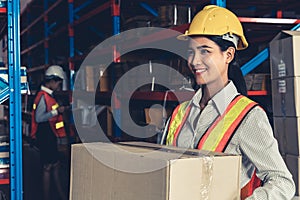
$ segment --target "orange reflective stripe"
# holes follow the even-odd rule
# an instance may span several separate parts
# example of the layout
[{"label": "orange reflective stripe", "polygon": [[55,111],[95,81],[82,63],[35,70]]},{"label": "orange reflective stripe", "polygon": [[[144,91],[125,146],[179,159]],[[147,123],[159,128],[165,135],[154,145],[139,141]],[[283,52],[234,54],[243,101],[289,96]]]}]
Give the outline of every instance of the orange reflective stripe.
[{"label": "orange reflective stripe", "polygon": [[223,114],[217,118],[217,119],[204,135],[200,141],[198,145],[198,149],[202,149],[205,150],[222,152],[227,144],[233,133],[244,117],[257,103],[254,102],[246,97],[240,95],[233,100],[229,105]]}]

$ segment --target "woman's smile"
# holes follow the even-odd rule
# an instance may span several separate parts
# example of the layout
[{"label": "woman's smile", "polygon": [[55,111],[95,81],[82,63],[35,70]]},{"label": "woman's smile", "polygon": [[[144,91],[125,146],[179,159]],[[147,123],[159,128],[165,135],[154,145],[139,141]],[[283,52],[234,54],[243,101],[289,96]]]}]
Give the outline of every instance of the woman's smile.
[{"label": "woman's smile", "polygon": [[193,71],[195,75],[200,75],[208,70],[206,69],[208,68],[203,67],[201,68],[194,68]]}]

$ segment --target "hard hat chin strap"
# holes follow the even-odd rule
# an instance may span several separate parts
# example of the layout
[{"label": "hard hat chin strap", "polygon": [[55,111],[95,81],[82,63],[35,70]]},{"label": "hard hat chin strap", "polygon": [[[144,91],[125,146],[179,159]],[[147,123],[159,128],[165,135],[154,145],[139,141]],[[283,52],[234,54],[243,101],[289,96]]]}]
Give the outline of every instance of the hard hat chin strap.
[{"label": "hard hat chin strap", "polygon": [[235,46],[235,48],[237,48],[239,39],[239,37],[233,34],[225,33],[227,34],[222,35],[222,39],[232,42]]}]

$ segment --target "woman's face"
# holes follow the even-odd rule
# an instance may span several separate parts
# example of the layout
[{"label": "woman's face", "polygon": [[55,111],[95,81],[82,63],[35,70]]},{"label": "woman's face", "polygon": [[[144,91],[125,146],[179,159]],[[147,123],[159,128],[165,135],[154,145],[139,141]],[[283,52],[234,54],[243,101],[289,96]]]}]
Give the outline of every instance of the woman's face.
[{"label": "woman's face", "polygon": [[228,77],[227,73],[228,69],[228,64],[232,61],[234,54],[234,48],[229,47],[226,51],[222,52],[219,46],[213,41],[205,37],[201,36],[196,36],[192,38],[194,39],[190,39],[188,53],[188,65],[195,77],[195,80],[198,85],[205,85],[209,87],[220,88],[224,87],[228,81]]}]

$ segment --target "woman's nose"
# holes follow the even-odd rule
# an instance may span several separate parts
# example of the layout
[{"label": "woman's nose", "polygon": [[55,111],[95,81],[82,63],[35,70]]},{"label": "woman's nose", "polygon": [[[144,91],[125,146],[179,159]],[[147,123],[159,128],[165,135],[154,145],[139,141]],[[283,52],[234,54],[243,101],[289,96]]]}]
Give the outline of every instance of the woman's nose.
[{"label": "woman's nose", "polygon": [[200,67],[202,65],[202,61],[200,60],[193,59],[192,63],[191,63],[193,67]]},{"label": "woman's nose", "polygon": [[194,55],[194,56],[191,63],[193,66],[197,66],[201,65],[202,62],[201,57],[199,54],[199,53],[196,52]]}]

